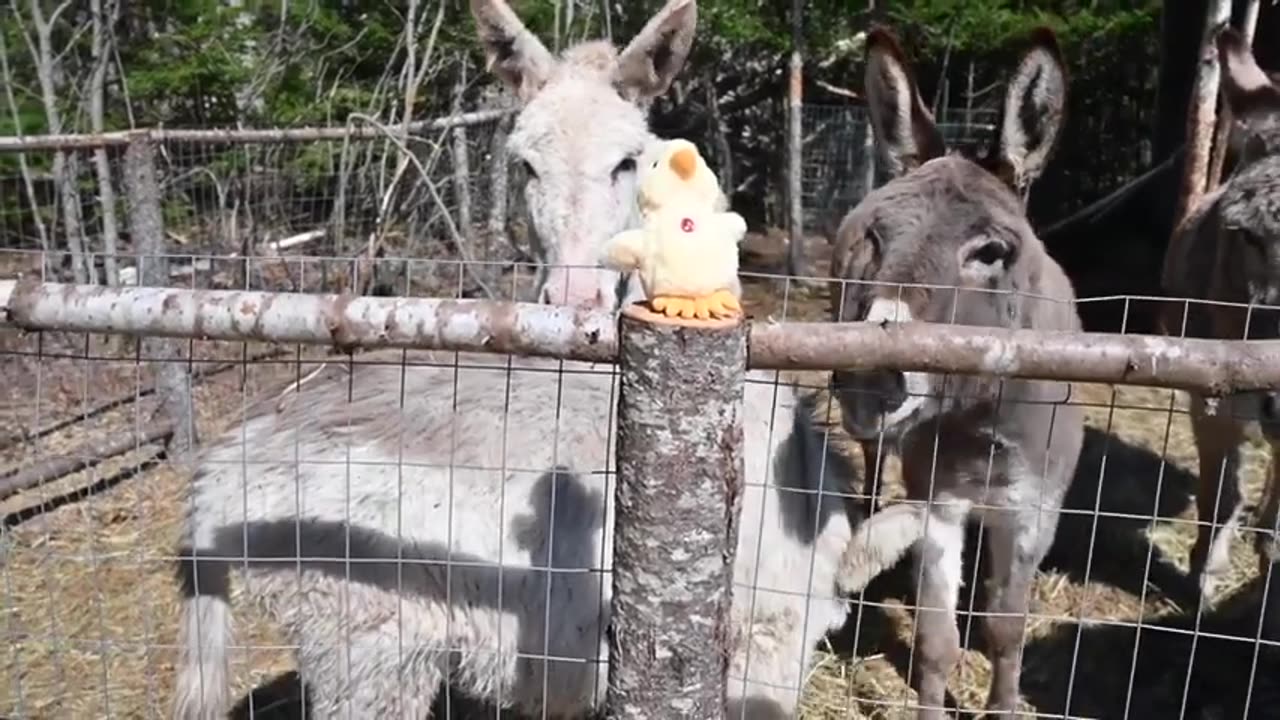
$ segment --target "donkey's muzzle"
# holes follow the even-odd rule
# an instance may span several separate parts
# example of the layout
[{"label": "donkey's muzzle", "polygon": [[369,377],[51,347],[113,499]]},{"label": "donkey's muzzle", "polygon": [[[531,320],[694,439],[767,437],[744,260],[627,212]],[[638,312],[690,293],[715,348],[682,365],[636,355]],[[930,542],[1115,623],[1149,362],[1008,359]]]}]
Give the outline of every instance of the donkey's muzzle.
[{"label": "donkey's muzzle", "polygon": [[839,400],[846,430],[857,439],[875,438],[883,429],[883,418],[902,407],[908,397],[906,389],[905,374],[890,369],[864,372],[834,371],[832,378],[833,389]]}]

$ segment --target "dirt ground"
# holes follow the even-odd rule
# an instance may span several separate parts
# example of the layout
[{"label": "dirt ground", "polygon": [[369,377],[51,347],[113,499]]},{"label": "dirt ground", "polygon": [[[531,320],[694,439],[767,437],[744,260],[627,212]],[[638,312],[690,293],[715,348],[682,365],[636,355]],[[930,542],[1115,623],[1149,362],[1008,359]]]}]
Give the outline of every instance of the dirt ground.
[{"label": "dirt ground", "polygon": [[[1197,622],[1185,563],[1194,531],[1194,451],[1183,398],[1167,390],[1087,385],[1073,388],[1071,401],[1086,405],[1090,432],[1054,547],[1036,580],[1021,680],[1027,709],[1049,717],[1143,718],[1186,717],[1241,717],[1245,697],[1254,697],[1249,717],[1280,717],[1279,664],[1270,648],[1256,653],[1258,632],[1256,558],[1243,538],[1235,548],[1228,598]],[[153,446],[144,446],[94,467],[0,500],[4,521],[0,577],[0,630],[10,638],[0,663],[0,716],[11,718],[166,717],[174,666],[178,596],[170,562],[183,518],[186,474]],[[0,478],[35,463],[41,456],[116,439],[150,423],[157,399],[151,394],[34,438],[33,433],[74,417],[108,398],[136,394],[149,383],[149,370],[129,343],[81,336],[27,336],[3,330],[0,343]],[[913,694],[908,688],[911,624],[908,564],[873,582],[844,630],[825,640],[803,692],[801,718],[908,718]],[[268,348],[203,342],[190,345],[197,366],[225,363],[229,369],[205,377],[195,390],[200,434],[211,435],[227,426],[257,388],[298,371],[296,351],[262,362],[243,362]],[[294,717],[299,693],[288,650],[273,627],[241,605],[237,615],[237,642],[250,648],[234,654],[234,687],[244,710],[252,693],[255,718]],[[784,288],[779,281],[755,280],[747,282],[746,309],[757,318],[825,319],[825,286]],[[967,651],[950,684],[957,707],[969,712],[983,707],[989,675],[979,626],[960,616]],[[1268,459],[1263,444],[1251,439],[1243,462],[1250,500],[1256,502]],[[966,559],[965,597],[983,603],[971,550]],[[767,242],[759,250],[743,267],[769,267]],[[856,454],[829,414],[833,442]]]}]

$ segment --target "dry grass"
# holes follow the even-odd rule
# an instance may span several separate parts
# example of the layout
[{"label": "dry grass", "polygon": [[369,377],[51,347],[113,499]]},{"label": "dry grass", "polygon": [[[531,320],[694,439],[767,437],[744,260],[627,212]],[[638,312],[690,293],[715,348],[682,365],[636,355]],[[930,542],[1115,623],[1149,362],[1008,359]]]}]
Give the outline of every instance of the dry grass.
[{"label": "dry grass", "polygon": [[[27,718],[153,717],[166,714],[175,654],[177,594],[169,563],[183,516],[185,476],[167,463],[150,461],[155,449],[145,449],[4,501],[0,507],[6,518],[0,611],[9,641],[0,672],[0,715]],[[1140,708],[1179,707],[1182,674],[1159,671],[1161,657],[1134,662],[1134,634],[1106,623],[1152,623],[1180,612],[1173,589],[1187,589],[1184,573],[1193,527],[1183,521],[1194,513],[1189,475],[1195,458],[1183,400],[1157,389],[1076,387],[1073,401],[1089,404],[1089,426],[1110,432],[1091,433],[1069,508],[1091,511],[1098,497],[1104,511],[1163,516],[1152,527],[1138,519],[1093,518],[1088,512],[1064,517],[1056,546],[1036,583],[1022,681],[1029,708],[1059,715],[1073,676],[1071,713],[1097,717],[1117,716],[1135,664],[1134,717],[1164,717]],[[905,681],[912,620],[898,573],[878,580],[868,592],[861,619],[825,643],[803,694],[803,718],[901,718],[913,696]],[[128,357],[114,363],[68,359],[35,361],[11,355],[28,337],[0,349],[7,380],[2,405],[4,425],[33,425],[32,389],[39,380],[41,417],[51,419],[85,403],[145,382],[145,375]],[[291,658],[272,628],[242,605],[237,613],[237,641],[255,649],[234,653],[234,687],[240,696],[291,668]],[[295,370],[285,363],[223,373],[198,388],[199,430],[207,436],[223,428],[253,388]],[[777,294],[761,282],[748,287],[748,306],[757,317],[821,319],[825,312],[823,289],[791,289],[784,308]],[[98,435],[124,431],[146,417],[152,407],[145,400],[49,437],[40,443],[40,453],[63,451]],[[968,651],[950,684],[961,708],[982,707],[990,668],[978,651]],[[1253,442],[1244,464],[1251,498],[1256,498],[1267,458],[1261,444]],[[1244,586],[1257,567],[1251,549],[1241,542],[1234,558],[1234,586]],[[0,449],[0,459],[9,468],[32,461],[37,451],[28,442]],[[102,487],[90,495],[38,514],[28,510],[96,482]],[[1141,645],[1162,656],[1172,644],[1144,635]],[[1095,549],[1087,583],[1084,563],[1089,547]],[[1109,460],[1099,492],[1099,466],[1104,453]],[[975,622],[968,646],[977,647],[981,634]],[[210,345],[207,356],[228,352]]]}]

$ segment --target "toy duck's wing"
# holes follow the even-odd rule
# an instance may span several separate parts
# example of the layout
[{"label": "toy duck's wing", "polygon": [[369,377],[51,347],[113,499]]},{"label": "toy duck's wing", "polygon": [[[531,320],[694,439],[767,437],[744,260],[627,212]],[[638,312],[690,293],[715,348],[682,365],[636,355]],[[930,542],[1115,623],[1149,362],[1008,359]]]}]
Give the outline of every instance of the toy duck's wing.
[{"label": "toy duck's wing", "polygon": [[745,220],[740,214],[731,211],[718,214],[717,216],[723,235],[732,238],[735,244],[740,243],[744,237],[747,230],[747,226]]},{"label": "toy duck's wing", "polygon": [[640,229],[632,229],[615,234],[604,246],[600,260],[605,267],[622,272],[634,270],[640,267],[644,252],[644,232]]}]

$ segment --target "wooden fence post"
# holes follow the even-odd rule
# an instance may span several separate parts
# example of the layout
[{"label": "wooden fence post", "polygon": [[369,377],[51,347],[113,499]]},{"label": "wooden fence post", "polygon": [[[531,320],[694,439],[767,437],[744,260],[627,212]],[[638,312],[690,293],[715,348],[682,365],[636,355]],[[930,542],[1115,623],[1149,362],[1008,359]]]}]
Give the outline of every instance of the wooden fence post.
[{"label": "wooden fence post", "polygon": [[620,329],[621,390],[619,394],[613,566],[613,589],[607,717],[634,719],[725,718],[726,684],[732,631],[728,625],[743,480],[743,435],[742,412],[746,362],[746,326],[740,319],[696,324],[661,318],[635,305],[622,313]]},{"label": "wooden fence post", "polygon": [[[167,287],[170,279],[168,258],[164,255],[165,241],[160,191],[155,168],[155,147],[151,139],[143,136],[129,143],[124,156],[124,182],[127,199],[129,229],[136,256],[139,286]],[[173,427],[167,450],[170,459],[181,464],[190,461],[197,443],[191,382],[186,363],[182,359],[182,340],[147,337],[142,340],[141,354],[156,364],[155,381],[160,402],[158,422]]]}]

